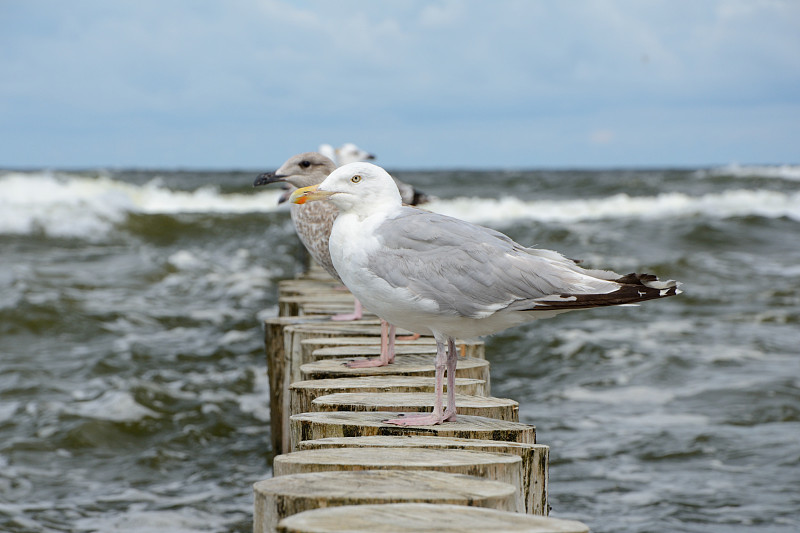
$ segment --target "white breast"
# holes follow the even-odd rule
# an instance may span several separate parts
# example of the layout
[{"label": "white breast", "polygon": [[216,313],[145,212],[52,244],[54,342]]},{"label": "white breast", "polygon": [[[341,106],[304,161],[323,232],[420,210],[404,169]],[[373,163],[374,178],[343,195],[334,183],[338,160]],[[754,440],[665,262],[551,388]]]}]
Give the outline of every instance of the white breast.
[{"label": "white breast", "polygon": [[417,300],[407,289],[393,287],[369,269],[370,254],[380,253],[381,243],[372,231],[388,218],[384,215],[374,215],[361,220],[354,214],[341,214],[333,225],[330,242],[330,250],[332,261],[343,282],[366,309],[393,324],[418,333],[430,334],[428,313],[437,311],[434,303]]}]

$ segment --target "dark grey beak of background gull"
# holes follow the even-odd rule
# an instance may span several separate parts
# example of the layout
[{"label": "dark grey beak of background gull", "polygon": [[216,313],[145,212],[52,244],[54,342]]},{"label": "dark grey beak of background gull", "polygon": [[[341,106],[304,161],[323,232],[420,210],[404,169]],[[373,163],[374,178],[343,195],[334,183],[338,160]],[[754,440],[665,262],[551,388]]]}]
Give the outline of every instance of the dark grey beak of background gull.
[{"label": "dark grey beak of background gull", "polygon": [[282,182],[285,181],[285,176],[281,175],[277,175],[271,172],[267,172],[269,173],[264,173],[257,176],[253,184],[254,187],[256,187],[278,182]]},{"label": "dark grey beak of background gull", "polygon": [[282,183],[282,188],[286,191],[278,198],[278,204],[281,204],[287,201],[293,188],[291,185],[285,182],[286,175],[280,175],[270,172],[264,173],[257,176],[253,184],[254,187],[266,185],[273,183]]}]

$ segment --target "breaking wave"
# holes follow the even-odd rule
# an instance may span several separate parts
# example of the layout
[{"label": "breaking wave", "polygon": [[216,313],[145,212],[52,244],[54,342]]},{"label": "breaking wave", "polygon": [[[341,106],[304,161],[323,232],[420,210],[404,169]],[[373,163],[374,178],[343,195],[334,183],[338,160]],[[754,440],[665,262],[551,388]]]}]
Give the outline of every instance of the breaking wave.
[{"label": "breaking wave", "polygon": [[[188,213],[234,214],[275,211],[284,208],[277,204],[281,191],[275,189],[249,193],[224,193],[214,186],[204,186],[191,191],[169,189],[158,178],[140,185],[102,176],[95,177],[47,172],[25,173],[11,172],[0,176],[0,234],[42,234],[53,237],[97,238],[107,235],[130,214],[161,214],[174,215]],[[800,220],[800,193],[767,190],[733,189],[695,196],[677,192],[663,193],[653,196],[635,196],[617,194],[601,198],[527,201],[514,197],[491,198],[469,197],[436,200],[424,207],[433,211],[478,223],[498,223],[518,219],[529,219],[550,222],[574,222],[607,219],[634,218],[645,219],[695,217],[723,218],[752,215],[771,218],[784,217]],[[787,176],[796,171],[800,173],[800,167],[790,167],[782,174]]]},{"label": "breaking wave", "polygon": [[89,177],[48,172],[30,173],[12,173],[0,176],[0,234],[24,234],[41,233],[56,237],[91,237],[107,234],[130,213],[151,214],[271,212],[279,209],[277,202],[281,191],[269,190],[247,194],[223,194],[216,187],[208,186],[191,191],[174,190],[164,186],[161,180],[154,179],[142,185],[132,184],[106,177]]},{"label": "breaking wave", "polygon": [[430,210],[478,223],[499,222],[516,219],[531,219],[549,222],[575,222],[607,219],[630,218],[648,219],[696,217],[725,218],[754,215],[769,218],[787,217],[800,221],[800,193],[788,193],[764,190],[744,190],[740,189],[694,196],[681,193],[662,193],[655,196],[630,196],[626,194],[617,194],[605,198],[531,202],[509,197],[497,199],[463,198],[437,201],[427,206]]},{"label": "breaking wave", "polygon": [[711,177],[726,176],[740,178],[757,178],[782,179],[796,181],[800,181],[800,165],[742,165],[735,163],[711,169],[700,170],[695,173],[700,177]]}]

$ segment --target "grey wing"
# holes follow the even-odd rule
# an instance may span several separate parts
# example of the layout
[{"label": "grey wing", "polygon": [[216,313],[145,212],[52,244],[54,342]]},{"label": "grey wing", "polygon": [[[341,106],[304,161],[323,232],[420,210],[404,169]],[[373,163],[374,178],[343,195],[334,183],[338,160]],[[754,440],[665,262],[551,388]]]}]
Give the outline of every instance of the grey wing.
[{"label": "grey wing", "polygon": [[374,256],[370,266],[392,285],[409,289],[419,298],[435,301],[441,311],[456,316],[483,318],[501,310],[518,311],[556,309],[572,309],[624,303],[669,295],[660,293],[661,287],[647,287],[642,283],[656,280],[652,276],[639,279],[635,275],[621,276],[615,272],[583,269],[557,252],[523,247],[502,233],[456,219],[411,208],[404,208],[403,214],[377,228],[386,249]]}]

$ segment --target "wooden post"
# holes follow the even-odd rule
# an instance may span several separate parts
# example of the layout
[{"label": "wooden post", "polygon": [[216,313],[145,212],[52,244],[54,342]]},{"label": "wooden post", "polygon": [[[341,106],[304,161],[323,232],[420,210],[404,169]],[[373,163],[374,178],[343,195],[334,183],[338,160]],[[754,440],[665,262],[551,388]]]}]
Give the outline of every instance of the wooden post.
[{"label": "wooden post", "polygon": [[338,291],[326,290],[322,290],[312,295],[301,294],[288,296],[283,295],[279,296],[279,310],[280,316],[286,316],[331,315],[344,312],[352,312],[354,305],[354,298],[349,292],[342,290]]},{"label": "wooden post", "polygon": [[323,314],[328,316],[353,309],[354,299],[342,284],[321,271],[321,275],[315,272],[299,278],[279,282],[279,308],[280,316],[302,316]]},{"label": "wooden post", "polygon": [[[312,404],[313,400],[321,396],[338,393],[395,392],[435,392],[435,378],[427,377],[383,376],[375,377],[360,377],[301,381],[293,383],[289,388],[290,404],[289,415],[311,412],[313,408]],[[456,388],[458,393],[473,395],[483,395],[485,383],[481,380],[465,378],[456,378]]]},{"label": "wooden post", "polygon": [[475,476],[511,484],[517,489],[515,511],[524,512],[525,508],[520,477],[521,459],[515,455],[451,449],[405,448],[382,448],[369,447],[365,448],[335,448],[299,451],[281,455],[275,458],[273,466],[274,476],[327,471],[371,470],[431,470]]},{"label": "wooden post", "polygon": [[254,533],[272,533],[281,519],[303,511],[324,507],[403,502],[419,502],[482,507],[514,512],[516,505],[516,488],[510,484],[471,476],[434,471],[364,470],[309,473],[279,476],[257,482],[254,486]]},{"label": "wooden post", "polygon": [[278,524],[277,533],[382,533],[402,531],[422,533],[486,533],[490,532],[525,533],[588,533],[589,529],[585,524],[576,521],[526,515],[482,508],[418,503],[394,503],[356,506],[346,506],[306,511],[284,519]]},{"label": "wooden post", "polygon": [[[300,324],[319,323],[327,320],[327,318],[301,317],[276,317],[265,320],[265,345],[267,368],[270,391],[271,433],[271,441],[273,453],[281,453],[284,434],[284,427],[283,420],[275,414],[284,413],[284,401],[288,402],[287,363],[287,352],[286,339],[284,335],[284,329],[288,326]],[[288,433],[288,424],[286,428]]]},{"label": "wooden post", "polygon": [[[337,340],[333,339],[327,339],[322,343],[319,344],[324,347],[314,349],[313,354],[318,361],[330,358],[338,359],[345,357],[374,357],[380,355],[380,346],[374,343],[364,344],[356,344],[343,339],[339,343],[333,344]],[[421,337],[413,341],[397,341],[395,345],[395,351],[397,355],[424,355],[435,356],[436,352],[435,340],[431,337]]]},{"label": "wooden post", "polygon": [[523,424],[467,415],[458,415],[457,420],[433,426],[408,426],[402,427],[384,423],[384,420],[396,417],[396,413],[382,412],[343,412],[304,413],[291,416],[292,450],[296,449],[299,443],[307,440],[331,437],[348,437],[378,435],[417,435],[440,436],[487,440],[497,440],[535,444],[535,427]]},{"label": "wooden post", "polygon": [[[295,318],[296,322],[289,321],[282,329],[284,341],[283,349],[280,355],[282,362],[280,366],[283,375],[281,383],[282,387],[271,392],[279,409],[271,412],[272,428],[278,427],[277,435],[272,437],[275,453],[281,453],[289,450],[289,399],[288,388],[290,384],[300,380],[300,366],[308,361],[302,360],[302,340],[314,337],[338,337],[349,334],[364,334],[368,332],[379,335],[380,325],[364,326],[359,326],[354,323],[338,323],[332,322],[326,317],[321,320],[317,318]],[[276,354],[275,359],[280,359]]]},{"label": "wooden post", "polygon": [[[330,322],[328,313],[349,311],[353,296],[336,288],[339,284],[320,271],[300,279],[280,282],[280,313],[300,315],[266,320],[265,339],[271,394],[270,400],[273,450],[277,453],[294,451],[275,458],[274,478],[255,485],[258,524],[259,506],[277,510],[268,514],[275,519],[261,531],[272,531],[282,509],[295,513],[306,508],[359,503],[359,511],[380,508],[375,514],[386,518],[388,506],[367,505],[387,501],[433,501],[429,498],[383,499],[383,495],[395,497],[402,482],[389,483],[386,491],[371,489],[362,496],[336,498],[337,488],[350,493],[361,483],[343,481],[341,475],[366,475],[372,469],[379,469],[375,475],[390,476],[401,470],[407,475],[435,474],[426,470],[471,473],[511,482],[517,489],[513,508],[523,513],[544,515],[548,514],[547,494],[549,447],[535,444],[535,427],[518,423],[518,405],[515,401],[488,397],[489,374],[482,341],[457,341],[461,354],[457,369],[457,398],[460,408],[457,420],[434,426],[398,426],[385,424],[383,420],[432,409],[435,342],[430,337],[398,342],[395,365],[355,370],[332,358],[376,357],[380,350],[380,323],[374,316],[351,322]],[[296,500],[317,501],[307,507],[290,503],[296,493],[272,490],[289,477],[330,476],[330,483],[306,483],[317,496],[309,498],[298,493]],[[468,533],[481,519],[477,517],[456,528],[460,533]],[[495,531],[505,523],[494,517],[490,525],[474,531]],[[439,530],[445,532],[454,524],[446,521]],[[431,490],[443,498],[446,490]],[[436,506],[444,512],[449,505]],[[365,531],[380,531],[368,526]],[[410,484],[412,494],[418,488]]]},{"label": "wooden post", "polygon": [[[351,368],[346,365],[350,361],[364,360],[364,357],[345,357],[330,359],[321,359],[301,366],[301,380],[349,377],[392,375],[399,376],[431,377],[435,376],[434,355],[419,354],[401,355],[396,356],[393,364],[381,367]],[[489,382],[490,376],[490,363],[484,359],[466,357],[457,359],[456,377],[479,379]],[[343,347],[338,350],[341,354],[353,348]],[[312,356],[317,357],[319,350],[315,350]]]},{"label": "wooden post", "polygon": [[[380,345],[380,325],[378,321],[370,325],[367,321],[349,322],[334,322],[328,321],[323,323],[303,324],[286,327],[284,332],[289,350],[287,357],[291,363],[288,376],[290,384],[301,379],[300,367],[304,364],[317,360],[313,355],[313,342],[321,338],[333,338],[353,335],[368,339],[374,345]],[[308,340],[313,340],[312,343],[303,343]]]},{"label": "wooden post", "polygon": [[[435,397],[435,393],[382,393],[339,393],[318,397],[312,401],[312,412],[329,411],[378,411],[402,413],[415,412],[432,412]],[[514,400],[482,396],[467,395],[456,393],[456,402],[459,414],[485,417],[514,422],[518,422],[519,404]]]},{"label": "wooden post", "polygon": [[329,276],[326,280],[313,280],[298,278],[282,280],[278,282],[278,293],[282,296],[294,296],[308,293],[313,288],[314,291],[321,291],[330,293],[337,292],[347,292],[342,284]]},{"label": "wooden post", "polygon": [[[315,342],[319,342],[320,338],[341,338],[347,335],[372,335],[372,337],[355,337],[362,346],[367,343],[379,346],[380,325],[378,320],[337,323],[318,317],[281,317],[265,321],[266,337],[265,341],[268,351],[268,370],[270,377],[272,445],[275,454],[289,450],[289,397],[287,390],[290,384],[302,379],[301,365],[315,361],[313,354]],[[483,345],[476,340],[461,344],[471,348],[467,353],[482,353]],[[278,341],[281,333],[283,337],[283,342]],[[399,341],[401,342],[417,343],[418,341]],[[426,342],[433,342],[430,338]]]},{"label": "wooden post", "polygon": [[[315,360],[331,357],[341,357],[351,355],[375,356],[379,354],[380,343],[376,341],[374,337],[366,336],[351,336],[339,338],[326,336],[322,338],[309,339],[305,342],[314,354]],[[471,339],[469,340],[457,339],[456,343],[460,356],[485,359],[485,345],[483,341]],[[436,354],[435,340],[427,335],[414,340],[397,340],[396,346],[413,350],[417,349],[424,350],[419,352],[409,351],[409,353],[427,353]],[[353,351],[352,353],[344,353],[327,350],[331,348],[344,347],[362,347],[364,352]],[[404,353],[402,350],[396,353]]]},{"label": "wooden post", "polygon": [[545,445],[503,441],[423,436],[366,436],[362,437],[337,437],[303,441],[297,444],[297,450],[346,447],[397,447],[462,449],[498,453],[510,453],[520,456],[522,463],[523,494],[527,513],[545,516],[549,514],[548,493],[549,471],[549,447]]}]

